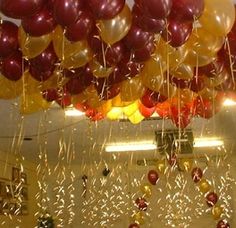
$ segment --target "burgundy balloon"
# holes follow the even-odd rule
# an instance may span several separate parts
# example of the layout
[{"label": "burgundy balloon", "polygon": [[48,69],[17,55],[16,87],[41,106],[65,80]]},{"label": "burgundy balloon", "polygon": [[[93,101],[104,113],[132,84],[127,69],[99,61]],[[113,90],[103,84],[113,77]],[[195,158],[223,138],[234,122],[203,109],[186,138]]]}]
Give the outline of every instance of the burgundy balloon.
[{"label": "burgundy balloon", "polygon": [[4,58],[10,55],[17,50],[18,46],[18,29],[17,25],[9,21],[3,21],[1,25],[0,23],[0,58]]},{"label": "burgundy balloon", "polygon": [[168,99],[167,97],[163,96],[159,93],[153,91],[149,89],[146,89],[144,95],[142,96],[140,100],[141,100],[142,104],[148,108],[152,108],[156,106],[159,102],[163,102]]},{"label": "burgundy balloon", "polygon": [[191,111],[188,106],[184,106],[179,109],[179,107],[177,106],[171,106],[171,119],[173,123],[174,123],[176,127],[183,129],[187,127],[190,124],[191,120]]},{"label": "burgundy balloon", "polygon": [[54,17],[58,24],[59,24],[64,27],[68,26],[75,23],[77,21],[79,14],[80,9],[79,6],[79,1],[77,0],[55,0],[54,5]]},{"label": "burgundy balloon", "polygon": [[203,175],[203,173],[201,169],[197,167],[193,168],[193,169],[191,173],[192,178],[195,183],[197,183],[202,179]]},{"label": "burgundy balloon", "polygon": [[151,55],[155,50],[155,45],[154,40],[151,36],[151,38],[147,44],[142,48],[138,49],[134,51],[134,61],[139,62],[137,63],[141,63],[147,61],[151,56]]},{"label": "burgundy balloon", "polygon": [[173,0],[173,3],[170,16],[176,20],[187,22],[188,21],[192,22],[195,20],[193,19],[198,19],[201,15],[204,9],[204,0]]},{"label": "burgundy balloon", "polygon": [[198,92],[204,89],[205,87],[204,79],[203,77],[199,75],[195,75],[191,80],[189,83],[190,84],[190,88],[192,91],[197,93]]},{"label": "burgundy balloon", "polygon": [[159,19],[163,19],[167,17],[170,13],[172,5],[172,0],[142,0],[137,2],[145,12],[148,15],[152,18]]},{"label": "burgundy balloon", "polygon": [[48,79],[54,71],[56,62],[58,61],[58,58],[54,50],[52,43],[42,52],[42,53],[34,58],[30,59],[30,71],[35,79],[39,81],[44,81]]},{"label": "burgundy balloon", "polygon": [[133,13],[133,19],[134,23],[138,25],[143,31],[146,31],[152,33],[159,33],[165,29],[165,20],[163,19],[155,19],[147,16],[140,7],[139,5],[135,4],[133,7],[132,11]]},{"label": "burgundy balloon", "polygon": [[175,77],[171,77],[171,83],[177,87],[181,89],[188,88],[190,83],[190,81],[188,80],[180,79]]},{"label": "burgundy balloon", "polygon": [[140,228],[140,226],[136,223],[132,223],[134,224],[130,224],[128,228]]},{"label": "burgundy balloon", "polygon": [[136,50],[142,48],[147,45],[152,35],[148,32],[143,31],[142,29],[137,26],[133,24],[129,31],[127,35],[124,39],[124,42],[128,48]]},{"label": "burgundy balloon", "polygon": [[150,170],[148,173],[148,178],[149,182],[153,185],[156,185],[157,181],[158,181],[159,177],[158,173],[154,170]]},{"label": "burgundy balloon", "polygon": [[72,78],[66,83],[65,88],[66,86],[66,91],[72,95],[75,95],[81,93],[85,88],[79,77],[74,77],[76,78]]},{"label": "burgundy balloon", "polygon": [[18,80],[22,77],[23,73],[23,63],[22,54],[20,51],[16,51],[11,55],[2,60],[2,64],[1,69],[2,74],[8,79],[13,81],[17,81]]},{"label": "burgundy balloon", "polygon": [[113,18],[118,14],[120,13],[123,8],[125,4],[125,0],[87,0],[87,2],[90,8],[94,15],[97,19],[102,19],[104,20]]},{"label": "burgundy balloon", "polygon": [[46,8],[43,8],[41,11],[36,14],[32,15],[34,16],[23,18],[22,21],[22,25],[24,29],[29,35],[34,36],[41,36],[52,32],[54,29],[56,25],[56,23],[51,12]]},{"label": "burgundy balloon", "polygon": [[5,0],[1,0],[0,3],[0,11],[7,16],[13,18],[20,19],[36,14],[42,7],[45,1],[46,0]]},{"label": "burgundy balloon", "polygon": [[229,223],[225,220],[220,220],[217,224],[217,228],[230,228],[230,227]]},{"label": "burgundy balloon", "polygon": [[104,50],[105,50],[107,46],[102,40],[100,36],[97,28],[94,28],[94,29],[89,35],[87,39],[88,41],[88,43],[90,47],[96,55],[97,54],[102,53],[102,49],[104,48]]},{"label": "burgundy balloon", "polygon": [[188,39],[190,36],[192,32],[192,23],[182,23],[172,19],[170,19],[166,30],[163,31],[162,36],[165,41],[169,42],[170,45],[174,47],[179,47],[183,45]]},{"label": "burgundy balloon", "polygon": [[135,201],[136,206],[137,204],[138,209],[142,211],[146,211],[148,206],[148,204],[146,200],[147,199],[141,198],[137,198]]},{"label": "burgundy balloon", "polygon": [[75,23],[68,26],[65,31],[65,35],[68,40],[74,42],[86,39],[87,37],[92,31],[95,25],[95,22],[90,12],[83,10],[85,11],[80,11],[79,16],[76,22]]},{"label": "burgundy balloon", "polygon": [[206,202],[209,207],[213,207],[217,202],[218,200],[218,196],[215,192],[211,192],[207,194],[206,197]]},{"label": "burgundy balloon", "polygon": [[57,89],[46,89],[48,90],[44,90],[42,94],[43,98],[49,102],[50,102],[54,101],[58,99],[58,94]]},{"label": "burgundy balloon", "polygon": [[63,91],[59,93],[58,91],[58,97],[56,101],[62,108],[65,108],[71,105],[71,96],[67,91]]}]

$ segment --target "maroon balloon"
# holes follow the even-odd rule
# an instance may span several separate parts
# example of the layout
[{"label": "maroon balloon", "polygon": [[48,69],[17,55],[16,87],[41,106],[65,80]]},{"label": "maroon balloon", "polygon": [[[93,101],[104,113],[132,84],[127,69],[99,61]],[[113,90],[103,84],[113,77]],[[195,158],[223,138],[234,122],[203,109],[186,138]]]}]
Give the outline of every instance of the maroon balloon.
[{"label": "maroon balloon", "polygon": [[137,49],[144,48],[142,47],[146,46],[150,39],[152,35],[148,32],[143,31],[142,29],[135,25],[132,25],[132,26],[129,31],[127,35],[124,39],[124,42],[128,48],[136,50]]},{"label": "maroon balloon", "polygon": [[4,76],[10,80],[15,81],[19,80],[22,76],[23,74],[23,62],[24,62],[22,58],[22,54],[20,51],[16,51],[11,55],[4,59],[3,58],[1,71]]},{"label": "maroon balloon", "polygon": [[172,0],[143,0],[139,1],[140,6],[144,9],[145,13],[147,14],[152,18],[158,19],[162,19],[166,18],[169,14],[171,10],[172,4]]},{"label": "maroon balloon", "polygon": [[49,102],[50,102],[54,101],[58,99],[58,93],[57,89],[46,89],[48,90],[44,90],[42,94],[43,98]]},{"label": "maroon balloon", "polygon": [[134,224],[130,224],[128,228],[140,228],[140,226],[136,223],[132,223]]},{"label": "maroon balloon", "polygon": [[166,24],[164,19],[155,19],[147,16],[140,6],[136,4],[133,7],[132,11],[133,13],[133,19],[134,23],[138,25],[142,30],[152,33],[159,33],[165,29],[165,24]]},{"label": "maroon balloon", "polygon": [[197,93],[198,92],[204,89],[205,87],[204,79],[203,77],[199,75],[195,75],[189,83],[190,84],[190,88],[192,91]]},{"label": "maroon balloon", "polygon": [[43,8],[41,11],[34,15],[30,17],[23,18],[22,23],[22,25],[24,29],[29,35],[34,36],[41,36],[52,32],[54,29],[56,25],[56,23],[51,12],[46,8]]},{"label": "maroon balloon", "polygon": [[151,108],[156,106],[159,102],[163,102],[168,99],[167,97],[163,96],[159,93],[153,91],[149,89],[146,89],[144,94],[141,98],[140,101],[141,99],[142,104],[148,108]]},{"label": "maroon balloon", "polygon": [[171,83],[175,85],[177,87],[181,89],[188,88],[190,83],[190,81],[188,80],[180,79],[175,77],[171,77]]},{"label": "maroon balloon", "polygon": [[89,6],[94,15],[97,19],[109,19],[113,18],[118,14],[120,13],[123,8],[125,4],[125,0],[111,0],[113,1],[105,0],[87,0]]},{"label": "maroon balloon", "polygon": [[173,3],[171,12],[170,17],[175,18],[173,19],[186,22],[188,21],[193,22],[195,18],[196,19],[200,17],[204,9],[204,0],[174,0]]},{"label": "maroon balloon", "polygon": [[190,124],[191,120],[191,111],[188,106],[184,106],[180,108],[177,106],[171,106],[171,118],[172,122],[176,125],[176,127],[183,129],[185,128]]},{"label": "maroon balloon", "polygon": [[74,42],[86,39],[87,37],[92,31],[95,25],[94,19],[93,18],[90,12],[84,10],[79,13],[79,16],[76,22],[75,23],[68,26],[65,31],[65,35],[67,39],[73,42]]},{"label": "maroon balloon", "polygon": [[56,65],[55,65],[58,60],[58,58],[54,50],[52,43],[47,47],[49,48],[46,49],[39,55],[34,58],[30,59],[30,71],[35,79],[39,81],[44,81],[48,79],[50,77],[54,70]]},{"label": "maroon balloon", "polygon": [[54,16],[58,24],[59,24],[64,27],[68,26],[75,23],[77,21],[79,14],[80,9],[79,6],[79,1],[77,0],[55,0],[54,5]]},{"label": "maroon balloon", "polygon": [[147,199],[141,198],[137,198],[135,201],[136,206],[137,204],[138,209],[142,211],[146,211],[148,206],[148,204],[146,200]]},{"label": "maroon balloon", "polygon": [[4,58],[10,55],[17,50],[18,46],[18,27],[13,23],[9,21],[3,21],[1,25],[0,23],[0,58]]},{"label": "maroon balloon", "polygon": [[177,21],[173,19],[171,19],[168,24],[167,29],[163,31],[162,36],[165,41],[169,42],[170,45],[174,47],[179,47],[183,45],[188,39],[190,36],[192,32],[192,23],[182,23]]},{"label": "maroon balloon", "polygon": [[150,170],[148,173],[148,178],[149,182],[153,185],[156,185],[157,181],[158,181],[159,177],[158,173],[154,170]]},{"label": "maroon balloon", "polygon": [[90,47],[93,51],[95,54],[102,53],[103,48],[105,50],[107,46],[102,40],[97,29],[95,28],[89,35],[87,39],[88,41],[88,43]]},{"label": "maroon balloon", "polygon": [[26,17],[36,14],[41,8],[43,5],[45,0],[5,0],[1,0],[0,3],[0,9],[2,13],[9,17],[14,18],[20,19]]},{"label": "maroon balloon", "polygon": [[230,228],[230,227],[229,223],[225,220],[220,220],[217,224],[217,228]]},{"label": "maroon balloon", "polygon": [[214,192],[211,192],[207,194],[206,197],[206,201],[208,206],[211,207],[212,207],[217,203],[218,199],[218,195]]},{"label": "maroon balloon", "polygon": [[71,96],[67,91],[63,91],[59,92],[58,90],[58,97],[56,101],[62,108],[65,108],[71,105]]},{"label": "maroon balloon", "polygon": [[195,183],[197,183],[202,179],[203,175],[203,173],[201,169],[197,167],[193,168],[193,169],[191,173],[192,178]]},{"label": "maroon balloon", "polygon": [[81,78],[72,78],[66,83],[65,88],[66,86],[66,91],[72,95],[75,95],[81,93],[85,88],[80,79]]},{"label": "maroon balloon", "polygon": [[151,36],[151,38],[147,44],[142,48],[138,49],[134,51],[134,61],[139,62],[137,63],[141,63],[147,61],[151,56],[151,55],[155,50],[155,45],[154,40]]}]

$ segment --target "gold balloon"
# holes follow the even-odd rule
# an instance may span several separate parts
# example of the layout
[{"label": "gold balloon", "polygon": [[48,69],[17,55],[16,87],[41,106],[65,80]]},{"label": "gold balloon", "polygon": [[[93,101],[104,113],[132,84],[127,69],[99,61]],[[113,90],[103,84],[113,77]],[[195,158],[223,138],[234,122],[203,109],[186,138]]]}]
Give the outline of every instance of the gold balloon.
[{"label": "gold balloon", "polygon": [[123,113],[128,117],[135,113],[138,109],[139,105],[138,101],[136,101],[127,106],[123,107]]},{"label": "gold balloon", "polygon": [[141,77],[137,76],[136,77],[126,80],[121,83],[121,87],[120,92],[121,100],[127,102],[136,100],[140,98],[143,94],[145,90],[145,89],[141,80]]},{"label": "gold balloon", "polygon": [[223,212],[223,207],[221,206],[217,206],[217,205],[213,207],[212,210],[212,215],[215,220],[219,220],[220,219]]},{"label": "gold balloon", "polygon": [[202,97],[203,99],[214,100],[217,95],[218,92],[213,88],[211,88],[205,87],[204,89],[199,92],[198,91],[198,95]]},{"label": "gold balloon", "polygon": [[152,58],[147,61],[140,75],[143,84],[148,88],[156,92],[159,92],[159,90],[163,82],[163,75],[167,68],[166,69],[166,64],[163,62],[161,57],[157,57],[159,58]]},{"label": "gold balloon", "polygon": [[166,169],[166,165],[165,160],[158,160],[156,164],[156,167],[159,172],[163,174],[164,174]]},{"label": "gold balloon", "polygon": [[112,108],[112,101],[110,100],[106,100],[108,101],[102,101],[101,104],[97,109],[97,111],[103,114],[104,116],[107,115]]},{"label": "gold balloon", "polygon": [[20,108],[21,115],[22,114],[30,114],[47,109],[50,107],[51,103],[47,102],[42,96],[40,92],[32,94],[30,94],[24,93],[26,94],[22,94],[20,102],[21,103]]},{"label": "gold balloon", "polygon": [[180,158],[178,165],[179,163],[179,168],[184,171],[188,172],[192,169],[193,163],[192,159],[188,158],[182,158],[181,160]]},{"label": "gold balloon", "polygon": [[232,0],[205,0],[205,9],[202,15],[199,20],[200,24],[202,25],[204,29],[208,30],[211,33],[216,36],[224,36],[228,34],[233,26],[235,19],[235,11],[234,4]]},{"label": "gold balloon", "polygon": [[45,50],[51,42],[52,38],[51,34],[47,34],[39,37],[32,37],[27,34],[26,33],[23,28],[22,26],[19,27],[18,36],[19,44],[22,51],[24,57],[29,58],[27,59],[33,58],[37,56]]},{"label": "gold balloon", "polygon": [[133,124],[139,124],[144,118],[140,112],[139,111],[138,109],[135,113],[130,116],[128,116],[129,121]]},{"label": "gold balloon", "polygon": [[123,111],[121,107],[113,107],[107,114],[107,118],[111,120],[116,120],[122,117],[123,113]]},{"label": "gold balloon", "polygon": [[160,94],[169,98],[171,98],[175,96],[177,92],[177,87],[171,84],[170,83],[167,78],[166,76],[159,90]]},{"label": "gold balloon", "polygon": [[203,66],[208,64],[213,61],[216,57],[216,54],[221,48],[224,43],[225,39],[223,36],[216,36],[202,28],[196,28],[192,33],[188,41],[184,45],[188,52],[184,62],[185,63],[192,66]]},{"label": "gold balloon", "polygon": [[83,91],[84,95],[88,98],[87,99],[86,103],[92,108],[97,108],[102,105],[102,102],[99,96],[98,95],[97,90],[93,87],[95,86],[89,86],[85,91],[84,89],[84,93]]},{"label": "gold balloon", "polygon": [[98,25],[100,35],[102,38],[106,43],[111,45],[119,41],[126,36],[130,29],[132,22],[132,16],[130,8],[126,5],[125,5],[123,9],[118,15],[113,18],[109,20],[99,20],[97,23],[97,27]]},{"label": "gold balloon", "polygon": [[208,180],[204,179],[201,179],[201,180],[198,185],[199,185],[199,190],[204,194],[205,194],[210,191],[211,187],[211,186]]},{"label": "gold balloon", "polygon": [[75,106],[77,105],[75,104],[81,103],[81,104],[87,101],[87,99],[88,99],[86,94],[83,92],[82,93],[71,96],[71,103]]},{"label": "gold balloon", "polygon": [[150,198],[152,194],[152,189],[150,184],[146,183],[144,184],[142,184],[140,188],[141,192],[143,193],[144,197]]},{"label": "gold balloon", "polygon": [[94,76],[98,78],[103,78],[107,77],[114,71],[114,67],[109,67],[101,65],[98,61],[94,60],[92,60],[89,65],[90,65],[90,67]]},{"label": "gold balloon", "polygon": [[206,85],[206,86],[210,88],[215,87],[219,85],[224,82],[224,81],[230,77],[231,77],[228,72],[227,70],[222,70],[224,71],[219,74],[215,75],[215,76],[210,78],[208,77],[204,77],[204,82]]},{"label": "gold balloon", "polygon": [[119,93],[117,96],[112,99],[112,106],[115,107],[125,107],[133,103],[131,102],[125,102],[121,100],[121,97]]},{"label": "gold balloon", "polygon": [[156,42],[156,50],[153,56],[157,57],[161,57],[162,61],[166,63],[168,63],[168,67],[171,69],[175,68],[181,65],[181,64],[184,60],[187,54],[187,49],[183,46],[176,48],[175,48],[171,46],[161,38],[159,38]]},{"label": "gold balloon", "polygon": [[144,225],[145,221],[143,213],[140,211],[138,212],[137,212],[132,216],[135,223],[139,224],[140,225]]},{"label": "gold balloon", "polygon": [[193,78],[193,73],[194,75],[193,68],[193,67],[189,65],[183,64],[182,64],[178,66],[177,67],[170,70],[170,74],[176,78],[185,80],[189,80]]},{"label": "gold balloon", "polygon": [[13,99],[17,97],[22,93],[23,89],[23,82],[21,77],[21,79],[17,81],[13,81],[9,80],[4,76],[0,73],[0,99]]}]

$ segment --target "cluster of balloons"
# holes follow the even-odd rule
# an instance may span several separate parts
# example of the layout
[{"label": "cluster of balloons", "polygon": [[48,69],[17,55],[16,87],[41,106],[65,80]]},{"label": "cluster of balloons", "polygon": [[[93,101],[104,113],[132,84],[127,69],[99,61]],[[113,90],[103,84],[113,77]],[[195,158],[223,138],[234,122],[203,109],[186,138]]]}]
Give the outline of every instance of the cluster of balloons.
[{"label": "cluster of balloons", "polygon": [[198,167],[192,168],[193,164],[192,160],[188,158],[183,158],[179,159],[173,154],[168,156],[166,160],[158,160],[156,164],[156,169],[150,170],[147,175],[147,178],[149,183],[145,183],[141,185],[141,189],[142,196],[137,198],[134,203],[138,210],[138,211],[133,214],[132,219],[133,223],[129,224],[129,228],[138,228],[145,223],[145,218],[143,212],[148,210],[148,202],[145,198],[150,198],[152,194],[152,186],[156,185],[159,179],[159,173],[165,174],[168,168],[166,163],[168,163],[172,168],[176,166],[179,170],[191,173],[191,176],[194,183],[197,184],[198,188],[201,193],[205,198],[206,204],[211,210],[212,217],[216,221],[218,220],[216,227],[219,228],[229,228],[230,226],[228,222],[224,219],[221,219],[224,213],[224,206],[220,205],[219,200],[217,193],[213,190],[213,186],[211,185],[210,181],[204,178],[202,169]]},{"label": "cluster of balloons", "polygon": [[183,128],[189,124],[192,116],[199,116],[209,118],[219,111],[223,99],[235,91],[233,64],[236,57],[236,42],[235,9],[232,0],[135,0],[131,9],[124,0],[27,0],[0,0],[0,12],[10,18],[19,19],[20,27],[10,21],[3,20],[0,25],[0,82],[1,88],[0,99],[10,99],[21,96],[21,113],[30,113],[49,108],[51,102],[55,101],[64,108],[71,105],[83,112],[91,119],[95,121],[105,118],[117,119],[124,115],[133,123],[138,123],[143,119],[149,117],[155,112],[162,118],[170,118],[176,126]]}]

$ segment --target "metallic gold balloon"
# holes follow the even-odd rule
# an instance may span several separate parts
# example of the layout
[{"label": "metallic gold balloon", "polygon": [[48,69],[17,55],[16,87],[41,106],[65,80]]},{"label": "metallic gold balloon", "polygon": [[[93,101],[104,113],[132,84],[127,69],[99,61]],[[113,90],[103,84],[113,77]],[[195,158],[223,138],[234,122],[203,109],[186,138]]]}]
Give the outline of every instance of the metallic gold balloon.
[{"label": "metallic gold balloon", "polygon": [[208,180],[204,179],[201,179],[201,180],[198,185],[199,185],[199,190],[204,194],[205,194],[210,191],[211,187],[211,186]]},{"label": "metallic gold balloon", "polygon": [[181,64],[184,60],[186,56],[188,51],[187,50],[185,47],[186,46],[180,46],[182,47],[175,48],[171,46],[161,38],[159,38],[156,42],[156,50],[153,56],[155,57],[160,56],[163,62],[165,62],[169,67],[171,69],[175,68],[181,65]]},{"label": "metallic gold balloon", "polygon": [[121,100],[126,102],[133,101],[134,101],[140,98],[143,94],[145,90],[145,88],[141,80],[141,78],[140,76],[136,76],[136,77],[126,80],[121,83],[121,87],[120,92]]},{"label": "metallic gold balloon", "polygon": [[90,86],[82,93],[84,93],[87,98],[87,99],[86,103],[92,108],[97,108],[102,105],[102,102],[99,96],[98,95],[97,90],[93,87],[95,86]]},{"label": "metallic gold balloon", "polygon": [[9,80],[0,73],[0,99],[13,99],[17,97],[22,93],[23,89],[23,82],[22,77],[20,80],[16,81]]},{"label": "metallic gold balloon", "polygon": [[103,78],[107,77],[114,71],[114,67],[110,67],[101,65],[98,61],[94,60],[92,60],[89,64],[90,67],[94,76],[98,78]]},{"label": "metallic gold balloon", "polygon": [[223,212],[223,207],[221,206],[217,206],[217,205],[213,207],[212,210],[212,215],[215,220],[219,220],[220,219]]},{"label": "metallic gold balloon", "polygon": [[104,116],[107,115],[112,108],[112,101],[110,100],[106,100],[108,101],[102,101],[101,104],[97,109],[97,111],[103,114]]},{"label": "metallic gold balloon", "polygon": [[210,78],[208,77],[204,77],[204,83],[205,83],[207,87],[212,88],[217,86],[224,82],[227,78],[231,77],[230,75],[229,77],[229,72],[226,70],[222,70],[224,71],[219,74],[215,75],[215,76]]},{"label": "metallic gold balloon", "polygon": [[132,216],[135,223],[139,224],[140,225],[144,225],[145,223],[145,221],[143,213],[140,211],[138,212],[137,212]]},{"label": "metallic gold balloon", "polygon": [[27,93],[22,95],[20,101],[20,110],[21,114],[30,114],[47,109],[50,107],[51,103],[48,102],[43,98],[41,93],[39,92],[37,93],[31,94],[27,94]]},{"label": "metallic gold balloon", "polygon": [[206,0],[204,1],[205,5],[205,9],[202,15],[199,20],[200,23],[205,30],[207,30],[215,36],[224,36],[228,34],[233,26],[235,19],[235,11],[234,4],[232,0],[223,0],[225,1],[219,0]]},{"label": "metallic gold balloon", "polygon": [[189,172],[192,168],[193,164],[193,160],[188,158],[182,158],[181,160],[180,158],[178,165],[179,163],[179,168],[184,171]]},{"label": "metallic gold balloon", "polygon": [[118,15],[113,18],[109,20],[99,20],[97,23],[100,35],[102,38],[106,43],[111,45],[119,41],[127,35],[131,26],[132,20],[132,15],[130,9],[126,4],[123,9]]},{"label": "metallic gold balloon", "polygon": [[177,92],[177,87],[171,84],[170,83],[167,78],[168,77],[165,77],[161,86],[159,89],[160,94],[169,98],[171,98],[175,96]]},{"label": "metallic gold balloon", "polygon": [[156,167],[159,172],[163,174],[164,174],[166,169],[166,165],[165,160],[158,160],[156,164]]},{"label": "metallic gold balloon", "polygon": [[176,78],[186,80],[188,80],[192,78],[194,73],[193,70],[193,66],[192,66],[185,64],[181,64],[175,68],[173,68],[170,70],[170,74]]},{"label": "metallic gold balloon", "polygon": [[132,102],[125,102],[121,100],[120,94],[117,95],[117,96],[112,99],[112,106],[115,107],[125,107],[132,104]]},{"label": "metallic gold balloon", "polygon": [[37,56],[45,50],[51,42],[52,38],[51,34],[47,34],[39,37],[34,37],[30,36],[27,34],[26,33],[22,27],[22,26],[19,27],[18,38],[20,47],[22,51],[24,57],[29,58],[27,59],[33,58]]},{"label": "metallic gold balloon", "polygon": [[157,57],[159,58],[152,58],[146,62],[144,67],[141,73],[140,74],[141,80],[142,78],[142,83],[148,88],[156,92],[159,92],[159,90],[163,82],[163,75],[167,68],[165,62],[163,62],[161,57]]},{"label": "metallic gold balloon", "polygon": [[192,33],[189,39],[184,46],[188,51],[187,55],[184,61],[184,63],[188,64],[192,66],[203,66],[208,64],[213,61],[214,57],[215,59],[217,53],[221,48],[224,43],[225,39],[224,36],[216,36],[211,33],[208,31],[202,28],[196,28]]},{"label": "metallic gold balloon", "polygon": [[133,124],[138,124],[146,117],[143,117],[141,113],[140,114],[139,110],[138,110],[130,116],[128,116],[129,121]]},{"label": "metallic gold balloon", "polygon": [[205,99],[212,100],[214,100],[217,95],[217,91],[213,88],[211,88],[205,87],[204,89],[199,92],[198,91],[198,95]]},{"label": "metallic gold balloon", "polygon": [[127,106],[123,107],[123,113],[128,117],[135,113],[138,109],[139,105],[138,101],[136,101]]},{"label": "metallic gold balloon", "polygon": [[152,194],[152,189],[150,184],[146,183],[144,184],[142,184],[140,188],[141,192],[143,193],[144,197],[150,198]]}]

